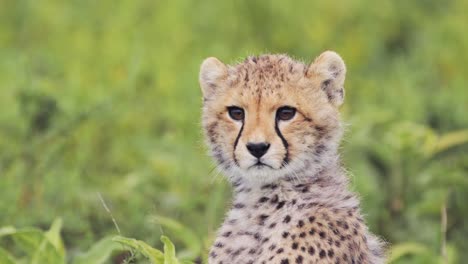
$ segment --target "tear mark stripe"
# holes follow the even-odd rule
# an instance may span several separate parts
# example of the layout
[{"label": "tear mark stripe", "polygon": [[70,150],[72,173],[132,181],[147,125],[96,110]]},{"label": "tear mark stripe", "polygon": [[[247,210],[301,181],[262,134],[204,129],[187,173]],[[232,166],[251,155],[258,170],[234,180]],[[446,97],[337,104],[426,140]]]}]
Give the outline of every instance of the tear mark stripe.
[{"label": "tear mark stripe", "polygon": [[289,162],[289,148],[288,150],[289,145],[287,141],[282,134],[279,128],[279,120],[280,119],[276,118],[275,123],[275,131],[280,138],[286,150],[286,153],[281,166],[282,167]]},{"label": "tear mark stripe", "polygon": [[233,154],[233,158],[236,165],[239,166],[239,164],[236,157],[235,153],[238,143],[239,140],[242,134],[244,126],[244,121],[242,121],[242,124],[238,134],[236,138],[234,143]]}]

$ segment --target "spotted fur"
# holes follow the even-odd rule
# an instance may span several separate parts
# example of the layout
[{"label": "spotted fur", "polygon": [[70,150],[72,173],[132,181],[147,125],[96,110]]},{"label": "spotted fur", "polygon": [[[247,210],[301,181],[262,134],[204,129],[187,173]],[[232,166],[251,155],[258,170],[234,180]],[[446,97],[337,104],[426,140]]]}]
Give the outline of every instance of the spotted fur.
[{"label": "spotted fur", "polygon": [[[347,176],[340,163],[338,147],[343,132],[338,109],[344,99],[344,82],[346,70],[343,60],[336,53],[328,51],[322,54],[312,63],[308,65],[294,60],[285,55],[264,55],[257,57],[252,56],[237,65],[227,66],[215,58],[207,58],[201,66],[200,82],[203,93],[203,125],[207,141],[214,158],[232,183],[234,190],[233,204],[210,251],[208,263],[384,263],[383,243],[369,232],[360,213],[358,197],[348,190]],[[268,151],[259,158],[253,156],[246,146],[251,143],[265,142],[269,144]],[[285,106],[294,108],[296,113],[291,120],[280,120],[277,115],[278,109]],[[236,106],[244,110],[243,120],[233,120],[228,113],[228,107]]]}]

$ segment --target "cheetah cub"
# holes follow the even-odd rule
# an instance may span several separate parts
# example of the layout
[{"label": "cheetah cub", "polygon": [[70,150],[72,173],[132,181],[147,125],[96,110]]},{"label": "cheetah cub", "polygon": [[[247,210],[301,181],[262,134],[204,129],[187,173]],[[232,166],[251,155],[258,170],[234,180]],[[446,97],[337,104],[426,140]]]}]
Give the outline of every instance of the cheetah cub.
[{"label": "cheetah cub", "polygon": [[357,196],[349,191],[347,176],[340,163],[338,148],[343,131],[338,109],[344,99],[345,64],[337,52],[325,51],[309,65],[296,61],[285,55],[265,55],[247,58],[244,62],[232,66],[226,65],[215,58],[208,58],[202,63],[199,79],[203,95],[203,128],[213,156],[232,184],[234,191],[232,207],[228,213],[209,254],[209,263],[282,263],[384,263],[383,246],[380,240],[369,232],[361,215]]}]

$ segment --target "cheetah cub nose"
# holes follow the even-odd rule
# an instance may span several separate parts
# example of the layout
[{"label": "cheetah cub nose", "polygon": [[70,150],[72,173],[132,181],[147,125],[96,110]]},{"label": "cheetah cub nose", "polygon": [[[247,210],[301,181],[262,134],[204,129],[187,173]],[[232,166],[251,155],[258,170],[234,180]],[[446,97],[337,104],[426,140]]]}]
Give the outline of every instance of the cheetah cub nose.
[{"label": "cheetah cub nose", "polygon": [[248,143],[246,146],[248,150],[254,157],[259,158],[263,156],[268,150],[271,144],[263,142],[261,143]]}]

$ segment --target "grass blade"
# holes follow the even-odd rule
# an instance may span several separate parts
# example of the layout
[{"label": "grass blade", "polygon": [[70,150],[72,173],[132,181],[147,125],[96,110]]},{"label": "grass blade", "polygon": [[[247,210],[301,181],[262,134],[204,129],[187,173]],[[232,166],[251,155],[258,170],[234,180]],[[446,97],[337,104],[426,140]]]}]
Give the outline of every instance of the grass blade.
[{"label": "grass blade", "polygon": [[111,256],[113,252],[120,251],[122,250],[122,246],[118,244],[110,237],[107,237],[102,239],[95,244],[85,253],[77,256],[72,263],[75,264],[101,264],[106,262]]},{"label": "grass blade", "polygon": [[150,260],[152,264],[164,264],[164,254],[160,251],[150,246],[144,242],[139,240],[124,237],[120,236],[117,236],[112,239],[114,241],[122,244],[129,247],[134,250],[140,253]]},{"label": "grass blade", "polygon": [[164,264],[179,264],[175,254],[175,247],[173,243],[171,242],[169,238],[165,236],[161,236],[161,241],[163,242],[164,246]]}]

